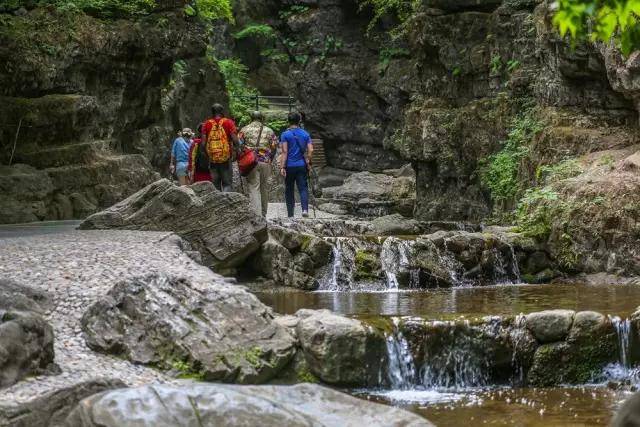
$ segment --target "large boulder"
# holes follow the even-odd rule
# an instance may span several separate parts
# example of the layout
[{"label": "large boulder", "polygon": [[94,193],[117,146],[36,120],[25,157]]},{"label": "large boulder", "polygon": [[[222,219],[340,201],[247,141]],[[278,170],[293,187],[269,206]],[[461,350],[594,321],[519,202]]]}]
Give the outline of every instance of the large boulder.
[{"label": "large boulder", "polygon": [[42,317],[43,308],[39,305],[47,300],[44,293],[29,287],[3,279],[0,283],[0,388],[9,386],[28,376],[38,375],[55,372],[56,368],[54,361],[54,335],[52,326]]},{"label": "large boulder", "polygon": [[347,386],[364,386],[377,384],[377,377],[386,354],[385,339],[381,333],[357,320],[336,315],[327,310],[301,310],[296,314],[300,319],[296,328],[299,341],[310,371],[324,382],[329,384]]},{"label": "large boulder", "polygon": [[277,285],[297,288],[305,290],[316,290],[320,285],[319,280],[324,273],[328,264],[331,260],[332,246],[324,240],[309,234],[302,233],[272,224],[269,228],[269,240],[262,245],[258,253],[251,258],[251,267],[257,272],[275,281]]},{"label": "large boulder", "polygon": [[395,275],[401,287],[446,287],[468,285],[487,285],[519,281],[519,272],[516,257],[512,246],[502,235],[487,233],[474,233],[463,231],[440,231],[409,240],[395,237],[387,238],[382,246],[381,257],[382,265],[384,270]]},{"label": "large boulder", "polygon": [[125,387],[124,383],[120,380],[102,379],[95,379],[76,384],[53,391],[24,403],[4,406],[0,405],[0,426],[25,427],[55,427],[64,425],[65,419],[81,400],[98,393],[113,389]]},{"label": "large boulder", "polygon": [[575,312],[570,310],[548,310],[546,311],[531,313],[526,316],[526,326],[533,334],[536,339],[541,343],[548,343],[562,340],[566,338],[573,323]]},{"label": "large boulder", "polygon": [[[536,350],[531,368],[527,375],[527,381],[530,385],[541,387],[563,384],[579,384],[597,381],[601,379],[603,369],[606,365],[617,361],[619,352],[616,331],[610,319],[599,313],[588,311],[575,313],[563,310],[552,310],[536,318],[541,328],[544,324],[555,333],[545,335],[547,343],[540,346]],[[571,320],[570,330],[565,330],[566,323]],[[552,335],[556,340],[551,342]],[[530,325],[528,317],[526,325]]]},{"label": "large boulder", "polygon": [[285,328],[274,322],[271,310],[258,301],[256,297],[239,287],[217,283],[200,284],[172,276],[153,275],[118,283],[100,300],[88,309],[81,320],[86,343],[94,350],[123,357],[135,363],[151,365],[185,376],[211,381],[246,383],[261,383],[275,376],[289,361],[296,351],[295,340]]},{"label": "large boulder", "polygon": [[399,213],[408,216],[413,215],[415,200],[415,175],[410,167],[406,167],[407,173],[400,173],[378,174],[367,172],[356,173],[348,177],[341,186],[333,187],[327,187],[322,190],[323,203],[328,203],[340,205],[344,211],[358,216],[373,217],[395,213]]},{"label": "large boulder", "polygon": [[95,395],[82,401],[68,418],[66,425],[76,427],[124,427],[146,425],[160,427],[196,425],[205,427],[224,426],[251,426],[255,425],[270,426],[278,425],[295,427],[322,426],[403,426],[407,427],[432,426],[427,420],[403,410],[361,400],[331,389],[311,384],[302,384],[295,386],[234,386],[217,384],[213,385],[190,385],[182,387],[152,386],[111,391]]},{"label": "large boulder", "polygon": [[208,182],[197,183],[189,187],[179,187],[168,180],[162,179],[144,188],[130,197],[103,211],[89,217],[80,225],[80,229],[125,229],[151,231],[173,231],[189,242],[193,247],[201,253],[203,262],[219,271],[238,266],[267,240],[267,225],[265,219],[254,213],[245,197],[236,193],[223,193],[216,190],[212,183]]}]

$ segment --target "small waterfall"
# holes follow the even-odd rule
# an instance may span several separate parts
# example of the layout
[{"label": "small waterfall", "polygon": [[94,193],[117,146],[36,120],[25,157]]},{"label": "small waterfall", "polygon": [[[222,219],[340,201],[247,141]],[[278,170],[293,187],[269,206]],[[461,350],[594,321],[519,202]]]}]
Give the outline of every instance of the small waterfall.
[{"label": "small waterfall", "polygon": [[388,366],[387,373],[390,384],[394,390],[407,390],[416,387],[416,369],[414,361],[407,342],[402,333],[398,328],[397,319],[393,319],[394,328],[392,333],[387,335],[386,340],[386,345],[388,360]]},{"label": "small waterfall", "polygon": [[333,247],[332,251],[333,255],[333,263],[331,269],[331,274],[330,279],[328,285],[328,290],[334,290],[334,291],[339,289],[338,280],[337,280],[340,269],[342,262],[342,244],[341,239],[337,238]]},{"label": "small waterfall", "polygon": [[[442,347],[438,348],[436,352],[425,356],[426,363],[421,370],[422,385],[427,388],[446,389],[453,389],[457,390],[472,387],[486,386],[489,382],[489,361],[472,337],[464,330],[469,328],[469,322],[465,321],[460,329],[452,328],[450,334],[450,340],[444,340]],[[452,322],[442,322],[448,324]]]},{"label": "small waterfall", "polygon": [[623,368],[628,369],[631,367],[630,357],[630,345],[631,327],[631,323],[629,319],[624,319],[624,320],[617,316],[611,317],[610,315],[610,319],[616,331],[618,339],[619,355],[619,363]]},{"label": "small waterfall", "polygon": [[417,269],[411,269],[412,245],[412,241],[403,240],[396,237],[391,237],[386,239],[382,246],[380,254],[380,261],[382,269],[385,273],[387,281],[387,290],[395,290],[399,289],[398,273],[405,272],[409,272],[409,286],[414,287],[419,287],[419,273]]}]

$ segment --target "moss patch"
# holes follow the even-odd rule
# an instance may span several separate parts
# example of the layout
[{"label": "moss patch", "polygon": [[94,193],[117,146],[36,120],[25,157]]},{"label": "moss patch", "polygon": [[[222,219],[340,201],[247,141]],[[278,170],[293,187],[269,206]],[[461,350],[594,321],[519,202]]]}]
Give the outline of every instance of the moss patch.
[{"label": "moss patch", "polygon": [[355,256],[355,264],[354,279],[358,281],[363,280],[374,280],[378,278],[380,273],[381,267],[378,256],[374,253],[364,250],[357,250]]}]

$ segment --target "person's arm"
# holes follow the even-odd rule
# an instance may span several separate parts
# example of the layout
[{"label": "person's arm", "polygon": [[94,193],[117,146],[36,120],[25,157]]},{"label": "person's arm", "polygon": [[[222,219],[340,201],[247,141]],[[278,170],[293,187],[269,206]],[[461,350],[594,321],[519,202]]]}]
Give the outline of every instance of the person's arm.
[{"label": "person's arm", "polygon": [[194,179],[195,164],[195,149],[197,149],[197,145],[194,141],[189,149],[188,170],[188,175],[190,183],[193,183]]},{"label": "person's arm", "polygon": [[271,163],[274,159],[277,153],[278,144],[278,140],[276,135],[275,132],[272,132],[272,135],[269,148],[270,150],[270,157],[269,159]]},{"label": "person's arm", "polygon": [[312,160],[313,150],[314,150],[312,141],[309,139],[307,143],[307,149],[305,155],[306,159],[306,163],[308,167],[312,167]]},{"label": "person's arm", "polygon": [[286,176],[286,162],[288,154],[288,145],[286,141],[287,140],[282,140],[280,147],[281,145],[280,164],[280,172],[282,176]]},{"label": "person's arm", "polygon": [[170,161],[170,165],[169,170],[170,168],[170,172],[172,175],[175,171],[175,163],[176,157],[175,153],[177,148],[177,139],[176,139],[173,144],[172,147]]}]

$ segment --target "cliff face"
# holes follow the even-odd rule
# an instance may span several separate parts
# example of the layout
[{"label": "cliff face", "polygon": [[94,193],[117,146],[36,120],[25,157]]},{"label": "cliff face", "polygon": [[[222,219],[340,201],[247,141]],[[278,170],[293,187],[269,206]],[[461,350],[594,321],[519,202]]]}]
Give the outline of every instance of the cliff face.
[{"label": "cliff face", "polygon": [[[170,144],[176,130],[184,126],[192,127],[206,115],[212,101],[226,102],[222,77],[206,57],[206,30],[195,22],[185,20],[182,10],[159,12],[138,20],[101,20],[82,14],[70,14],[48,9],[35,9],[19,16],[4,14],[0,31],[0,163],[0,191],[3,201],[0,211],[0,223],[55,219],[81,218],[99,209],[111,205],[158,178],[158,171],[167,168]],[[12,154],[12,166],[7,166]]]},{"label": "cliff face", "polygon": [[[271,25],[277,32],[275,47],[285,54],[285,60],[259,56],[265,42],[240,41],[234,51],[249,64],[253,83],[265,93],[293,93],[307,116],[307,125],[315,135],[324,139],[330,165],[338,168],[378,172],[411,161],[417,175],[415,217],[422,220],[459,220],[482,221],[494,216],[509,214],[523,232],[546,244],[566,270],[638,274],[640,263],[638,232],[640,213],[636,195],[640,193],[637,162],[638,147],[639,52],[624,59],[614,47],[583,44],[573,48],[552,28],[549,1],[531,0],[422,1],[403,24],[387,15],[366,34],[372,12],[352,1],[317,0],[304,2],[304,7],[292,6],[294,2],[245,0],[237,3],[238,28],[257,22]],[[394,42],[388,33],[403,28],[404,36]],[[486,174],[494,166],[495,175]]]}]

